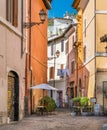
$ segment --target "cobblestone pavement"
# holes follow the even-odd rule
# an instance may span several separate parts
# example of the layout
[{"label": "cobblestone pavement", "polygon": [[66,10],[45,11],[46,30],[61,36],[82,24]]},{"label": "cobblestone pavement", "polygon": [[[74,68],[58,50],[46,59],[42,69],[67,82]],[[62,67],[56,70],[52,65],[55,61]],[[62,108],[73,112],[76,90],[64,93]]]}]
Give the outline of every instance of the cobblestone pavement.
[{"label": "cobblestone pavement", "polygon": [[24,118],[22,121],[17,122],[6,125],[2,125],[0,126],[0,130],[102,130],[102,128],[103,124],[107,123],[107,117],[97,116],[71,116],[70,114],[70,110],[58,110],[53,113],[48,115],[41,116],[39,115],[33,115],[29,117]]}]

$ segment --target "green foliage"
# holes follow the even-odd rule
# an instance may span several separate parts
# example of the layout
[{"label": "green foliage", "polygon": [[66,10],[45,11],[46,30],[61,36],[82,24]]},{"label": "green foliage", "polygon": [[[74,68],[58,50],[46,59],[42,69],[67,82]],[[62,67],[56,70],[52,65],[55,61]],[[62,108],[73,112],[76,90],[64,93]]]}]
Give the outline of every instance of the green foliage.
[{"label": "green foliage", "polygon": [[80,97],[76,97],[72,99],[73,103],[80,102],[81,97],[80,99]]},{"label": "green foliage", "polygon": [[80,106],[87,106],[89,102],[89,98],[87,97],[76,97],[72,99],[72,100],[75,106],[76,104],[77,106],[77,102]]},{"label": "green foliage", "polygon": [[80,106],[80,97],[76,97],[72,99],[74,105],[76,106]]},{"label": "green foliage", "polygon": [[55,110],[56,106],[55,102],[52,98],[48,96],[44,96],[40,101],[40,105],[44,105],[47,111],[50,112]]},{"label": "green foliage", "polygon": [[87,97],[81,97],[80,102],[81,106],[87,106],[89,101],[89,98]]}]

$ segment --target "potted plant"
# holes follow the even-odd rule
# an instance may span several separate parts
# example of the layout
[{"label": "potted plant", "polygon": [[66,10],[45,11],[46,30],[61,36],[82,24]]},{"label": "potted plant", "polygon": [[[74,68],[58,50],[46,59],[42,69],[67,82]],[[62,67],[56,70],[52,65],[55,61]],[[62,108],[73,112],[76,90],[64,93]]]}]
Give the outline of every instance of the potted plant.
[{"label": "potted plant", "polygon": [[80,115],[80,97],[74,97],[76,98],[72,98],[72,103],[73,105],[71,109],[71,115]]},{"label": "potted plant", "polygon": [[44,105],[47,112],[51,112],[55,110],[56,106],[55,102],[52,98],[48,96],[44,96],[39,102],[40,102],[40,105]]},{"label": "potted plant", "polygon": [[71,116],[76,116],[77,114],[77,113],[74,108],[73,106],[71,109]]},{"label": "potted plant", "polygon": [[81,97],[80,101],[81,107],[81,115],[85,116],[88,115],[88,108],[89,98],[87,97]]},{"label": "potted plant", "polygon": [[80,106],[80,99],[82,98],[78,97],[76,97],[72,99],[74,106]]}]

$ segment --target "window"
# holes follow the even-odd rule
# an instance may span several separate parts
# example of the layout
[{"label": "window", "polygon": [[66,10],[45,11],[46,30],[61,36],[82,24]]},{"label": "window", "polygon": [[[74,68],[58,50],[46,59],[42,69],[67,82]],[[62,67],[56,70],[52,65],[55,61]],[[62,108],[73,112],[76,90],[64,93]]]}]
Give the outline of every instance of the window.
[{"label": "window", "polygon": [[74,45],[74,34],[72,37],[72,48]]},{"label": "window", "polygon": [[53,43],[51,46],[51,55],[53,55]]},{"label": "window", "polygon": [[84,21],[84,35],[86,38],[86,18]]},{"label": "window", "polygon": [[69,47],[69,42],[67,42],[66,45],[66,55],[68,53]]},{"label": "window", "polygon": [[84,48],[84,62],[86,62],[86,45]]},{"label": "window", "polygon": [[54,67],[50,67],[50,79],[54,79]]},{"label": "window", "polygon": [[73,75],[75,68],[75,62],[73,60],[71,63],[71,72]]},{"label": "window", "polygon": [[53,56],[55,52],[55,44],[53,42],[51,45],[51,56]]},{"label": "window", "polygon": [[6,6],[7,4],[6,11],[6,17],[7,21],[9,21],[13,26],[17,27],[18,25],[18,0],[7,0],[6,3],[7,1]]},{"label": "window", "polygon": [[65,51],[64,50],[64,40],[61,40],[61,52]]}]

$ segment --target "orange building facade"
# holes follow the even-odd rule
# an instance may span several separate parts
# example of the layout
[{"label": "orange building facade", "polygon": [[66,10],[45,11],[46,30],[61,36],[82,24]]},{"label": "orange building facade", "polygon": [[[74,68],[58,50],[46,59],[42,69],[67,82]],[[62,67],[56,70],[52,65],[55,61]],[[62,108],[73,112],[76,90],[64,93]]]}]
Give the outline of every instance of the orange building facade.
[{"label": "orange building facade", "polygon": [[[35,111],[38,104],[38,100],[42,97],[43,97],[43,90],[34,90],[28,89],[32,86],[37,85],[43,83],[47,83],[47,32],[48,18],[46,15],[46,18],[43,24],[37,24],[34,26],[30,27],[26,29],[26,39],[27,37],[26,43],[27,47],[26,54],[26,78],[25,101],[25,110],[27,115],[27,113],[31,114],[30,113]],[[50,2],[52,1],[46,0],[27,0],[26,7],[27,7],[26,12],[26,22],[30,23],[35,22],[39,23],[40,21],[39,12],[43,9],[46,13],[47,14],[48,9],[51,9]]]},{"label": "orange building facade", "polygon": [[[77,39],[75,44],[76,52],[76,73],[77,77],[76,75],[77,79],[77,95],[80,96],[86,96],[87,94],[87,88],[88,90],[87,86],[89,73],[87,69],[84,65],[84,53],[85,47],[83,47],[83,36],[82,32],[83,28],[83,10],[80,8],[78,6],[80,2],[80,0],[75,0],[73,4],[73,7],[77,9],[78,11],[78,13],[76,17],[78,22],[77,25]],[[84,3],[80,3],[84,5],[88,2],[87,1],[83,2],[85,1],[81,1]]]}]

